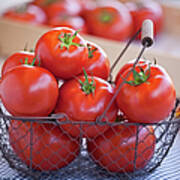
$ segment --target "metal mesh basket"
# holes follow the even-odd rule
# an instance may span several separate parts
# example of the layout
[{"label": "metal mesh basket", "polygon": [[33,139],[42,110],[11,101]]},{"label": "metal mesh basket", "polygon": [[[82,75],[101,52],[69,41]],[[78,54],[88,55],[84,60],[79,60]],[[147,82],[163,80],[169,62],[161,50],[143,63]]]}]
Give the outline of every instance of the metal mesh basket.
[{"label": "metal mesh basket", "polygon": [[[0,146],[3,158],[9,163],[10,167],[17,170],[22,173],[24,177],[31,177],[35,179],[77,179],[81,176],[81,179],[112,179],[116,178],[121,179],[133,179],[143,177],[158,167],[166,156],[173,143],[179,129],[179,121],[175,117],[175,111],[179,102],[178,99],[176,105],[171,115],[165,121],[155,124],[145,124],[121,122],[109,124],[110,128],[114,129],[114,137],[131,130],[129,127],[133,125],[135,128],[135,135],[133,131],[131,135],[123,141],[111,146],[111,150],[106,153],[99,154],[96,160],[93,158],[94,154],[99,148],[97,138],[94,139],[81,137],[76,139],[71,137],[67,133],[62,131],[59,124],[55,119],[50,118],[46,121],[24,118],[20,120],[14,120],[14,118],[1,111],[0,130]],[[57,148],[50,149],[50,144],[46,144],[46,140],[51,133],[56,134],[60,130],[61,132],[59,138],[64,139]],[[134,145],[125,152],[123,152],[121,146],[132,141],[132,138],[135,138]],[[102,133],[101,137],[107,145],[110,139]],[[113,151],[118,151],[118,156],[114,158],[109,154]],[[126,127],[118,131],[113,128],[117,126],[117,125]],[[149,144],[149,139],[152,139],[151,136],[155,136],[155,141]],[[81,133],[84,124],[79,122],[79,126]],[[120,172],[113,172],[112,167],[118,168]],[[45,170],[50,166],[53,170]],[[109,158],[108,163],[102,162]],[[90,123],[89,126],[93,126],[98,125]],[[46,130],[41,133],[41,128]],[[153,131],[149,130],[153,127]],[[15,136],[17,138],[11,138]],[[129,169],[126,167],[132,167]],[[103,148],[108,148],[104,146]]]},{"label": "metal mesh basket", "polygon": [[[16,170],[25,178],[42,179],[84,179],[98,180],[125,179],[142,179],[158,167],[161,163],[168,153],[173,143],[179,129],[179,119],[175,117],[175,113],[179,104],[179,100],[177,99],[174,109],[166,119],[158,123],[132,123],[124,121],[119,121],[115,123],[101,122],[102,117],[104,117],[108,107],[96,122],[71,122],[65,114],[59,114],[54,116],[44,117],[14,117],[8,114],[1,103],[0,110],[0,149],[2,153],[2,157],[7,161],[10,167]],[[97,137],[89,138],[84,132],[84,127],[89,128],[95,131],[97,127],[103,131]],[[62,129],[65,124],[71,127],[76,127],[80,135],[76,138],[71,136]],[[152,39],[145,38],[143,42],[143,47],[135,63],[140,59],[145,49],[152,44]],[[111,72],[130,44],[140,32],[140,29],[130,40],[112,67]],[[59,118],[66,118],[66,121],[58,121]],[[103,128],[109,128],[104,134]],[[109,105],[114,101],[113,97]],[[110,81],[113,80],[111,76]]]}]

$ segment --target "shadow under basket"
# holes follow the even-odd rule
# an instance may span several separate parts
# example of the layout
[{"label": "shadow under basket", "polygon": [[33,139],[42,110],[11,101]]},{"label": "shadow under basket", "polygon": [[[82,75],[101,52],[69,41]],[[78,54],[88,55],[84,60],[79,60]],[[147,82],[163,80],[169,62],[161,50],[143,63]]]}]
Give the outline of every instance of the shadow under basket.
[{"label": "shadow under basket", "polygon": [[[180,126],[179,123],[179,119],[175,116],[176,110],[179,104],[179,100],[177,100],[175,107],[169,117],[162,122],[149,124],[121,122],[104,124],[110,128],[114,128],[116,126],[123,126],[128,128],[133,125],[136,129],[136,133],[132,135],[134,139],[134,145],[129,149],[131,156],[131,161],[128,162],[128,157],[126,160],[126,151],[123,155],[121,151],[123,145],[132,141],[132,137],[127,138],[119,144],[113,145],[111,151],[120,151],[121,157],[116,157],[117,161],[116,161],[106,152],[103,157],[99,157],[99,159],[93,159],[92,155],[96,150],[90,152],[88,149],[88,143],[94,141],[99,137],[92,139],[93,138],[84,137],[82,133],[84,124],[82,123],[77,124],[81,133],[80,137],[76,138],[71,137],[67,132],[62,130],[61,127],[61,123],[57,123],[57,119],[52,120],[47,117],[45,121],[25,118],[21,118],[20,120],[15,120],[14,117],[8,115],[2,106],[0,116],[0,147],[2,155],[12,169],[16,170],[23,178],[32,179],[59,179],[63,180],[68,179],[77,180],[84,179],[98,180],[125,179],[142,179],[158,167],[166,156],[172,146]],[[56,167],[56,164],[51,165],[57,170],[47,170],[41,169],[41,165],[37,168],[32,164],[38,162],[32,158],[36,158],[35,153],[42,156],[44,151],[43,148],[49,148],[48,144],[42,145],[44,138],[54,131],[54,128],[61,130],[62,136],[66,136],[69,140],[75,141],[79,143],[79,147],[77,151],[71,149],[71,153],[63,159],[63,156],[59,157],[57,156],[62,152],[61,148],[56,152],[54,152],[57,158],[55,159],[62,158],[58,161],[64,161],[66,165],[63,165],[62,168]],[[118,160],[126,162],[118,168],[120,172],[114,172],[99,162],[100,161],[107,158],[112,158],[112,165],[119,161]],[[47,124],[53,127],[51,130],[41,135],[39,139],[35,137],[38,135],[32,134],[37,132],[37,130],[32,131],[35,124],[43,128],[48,125]],[[155,138],[155,141],[148,147],[147,143],[143,151],[139,151],[138,149],[152,134]],[[153,152],[149,159],[143,159],[141,168],[137,168],[137,161],[141,158],[145,158],[144,154],[148,151]],[[13,127],[14,134],[16,134],[16,139],[10,137],[10,131],[12,131],[12,121],[17,122],[22,125]],[[41,149],[39,152],[34,152],[33,148],[41,141]],[[133,168],[133,172],[126,171],[126,167],[128,167],[130,163]],[[16,147],[22,145],[22,140],[25,145],[18,153]],[[141,139],[141,132],[145,130],[149,132]],[[41,164],[49,164],[47,156]],[[94,123],[89,123],[89,127],[97,126],[98,122]],[[21,133],[23,125],[26,129],[26,133]],[[100,134],[105,140],[110,141],[106,136]],[[115,136],[119,136],[125,132],[120,132]],[[149,127],[153,128],[153,132],[149,131]],[[75,156],[70,161],[69,156]],[[66,122],[74,126],[71,122]],[[129,152],[127,152],[127,156],[129,156]],[[62,125],[67,125],[64,122]],[[119,163],[115,166],[118,167]],[[97,143],[97,149],[99,148]],[[70,149],[66,149],[67,152]],[[21,157],[20,153],[23,154]],[[26,156],[26,158],[22,157]],[[111,167],[110,163],[109,167]]]}]

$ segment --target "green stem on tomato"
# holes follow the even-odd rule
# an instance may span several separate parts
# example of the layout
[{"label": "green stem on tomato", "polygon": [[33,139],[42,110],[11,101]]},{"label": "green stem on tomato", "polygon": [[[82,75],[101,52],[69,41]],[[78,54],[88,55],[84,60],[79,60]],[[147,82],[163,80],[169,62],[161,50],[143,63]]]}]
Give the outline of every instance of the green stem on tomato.
[{"label": "green stem on tomato", "polygon": [[[71,33],[68,33],[60,34],[58,38],[61,42],[60,48],[63,49],[63,47],[67,48],[69,51],[70,46],[72,46],[73,45],[79,47],[84,45],[78,43],[74,43],[73,41],[77,35],[79,31],[75,31],[75,32],[72,36]],[[62,36],[63,34],[63,38]]]},{"label": "green stem on tomato", "polygon": [[22,6],[18,7],[15,9],[16,13],[21,14],[25,13],[26,11],[27,13],[27,5],[20,5]]},{"label": "green stem on tomato", "polygon": [[46,0],[43,2],[42,3],[43,6],[47,6],[52,4],[58,1],[59,0]]},{"label": "green stem on tomato", "polygon": [[94,57],[93,53],[98,50],[96,49],[98,48],[94,48],[89,44],[87,44],[88,52],[88,58],[93,58]]},{"label": "green stem on tomato", "polygon": [[151,73],[150,63],[149,66],[147,70],[145,72],[140,66],[139,69],[140,67],[140,72],[137,72],[134,67],[132,70],[133,76],[133,80],[129,81],[126,81],[124,82],[132,86],[137,86],[143,83],[147,83]]},{"label": "green stem on tomato", "polygon": [[92,79],[91,82],[89,82],[87,73],[84,68],[83,70],[85,78],[85,80],[83,83],[80,79],[79,82],[81,86],[82,91],[87,95],[92,94],[90,93],[94,94],[95,90],[95,82],[92,75]]},{"label": "green stem on tomato", "polygon": [[[20,59],[21,64],[23,65],[24,63],[24,65],[35,66],[35,63],[37,58],[35,56],[33,59],[32,63],[30,63],[28,62],[28,58],[27,56],[24,60],[24,61],[23,63],[23,59]],[[38,66],[40,66],[40,62],[39,60]]]},{"label": "green stem on tomato", "polygon": [[103,11],[100,13],[100,17],[99,18],[102,23],[107,23],[111,22],[113,18],[113,14],[107,11]]}]

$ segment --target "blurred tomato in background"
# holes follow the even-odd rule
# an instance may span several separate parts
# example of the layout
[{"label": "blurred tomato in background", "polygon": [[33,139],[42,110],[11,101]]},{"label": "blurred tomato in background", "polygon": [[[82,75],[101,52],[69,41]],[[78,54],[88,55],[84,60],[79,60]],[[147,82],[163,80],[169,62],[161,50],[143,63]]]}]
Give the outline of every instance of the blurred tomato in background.
[{"label": "blurred tomato in background", "polygon": [[60,27],[65,26],[81,32],[113,40],[121,41],[125,41],[138,31],[142,24],[145,19],[151,19],[154,23],[155,37],[163,30],[163,21],[164,17],[162,8],[160,4],[154,0],[90,0],[35,0],[21,7],[12,9],[8,11],[3,15],[12,19],[27,21],[33,24],[44,24],[51,27]]},{"label": "blurred tomato in background", "polygon": [[62,14],[74,15],[79,15],[81,11],[81,7],[80,3],[76,0],[35,0],[33,3],[40,6],[42,8],[43,8],[47,15],[47,16],[49,19]]},{"label": "blurred tomato in background", "polygon": [[90,11],[92,12],[85,15],[87,23],[87,24],[90,34],[96,35],[99,36],[110,39],[119,40],[121,41],[129,38],[132,32],[133,25],[131,16],[129,11],[126,6],[125,6],[120,2],[115,0],[109,1],[103,0],[99,0],[95,9]]},{"label": "blurred tomato in background", "polygon": [[132,15],[133,23],[133,33],[137,32],[140,28],[141,27],[144,20],[147,19],[151,19],[154,23],[154,35],[156,36],[162,31],[163,23],[163,11],[161,5],[157,2],[150,0],[142,0],[138,1],[130,2],[126,3],[126,5],[130,11],[131,15]]},{"label": "blurred tomato in background", "polygon": [[26,22],[28,22],[32,24],[45,24],[47,20],[47,18],[45,12],[39,7],[35,5],[31,4],[27,5],[25,5],[11,9],[4,13],[4,17],[11,18],[9,19],[16,20]]}]

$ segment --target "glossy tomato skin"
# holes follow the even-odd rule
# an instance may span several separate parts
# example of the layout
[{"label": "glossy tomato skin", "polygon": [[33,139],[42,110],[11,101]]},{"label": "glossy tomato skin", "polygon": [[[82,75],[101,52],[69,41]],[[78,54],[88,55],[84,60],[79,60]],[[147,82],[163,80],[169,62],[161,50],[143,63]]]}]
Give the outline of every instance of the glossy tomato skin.
[{"label": "glossy tomato skin", "polygon": [[110,72],[110,62],[107,56],[107,55],[101,47],[94,43],[87,41],[87,45],[89,49],[90,52],[88,52],[87,57],[85,68],[86,72],[91,76],[96,76],[106,80],[108,79]]},{"label": "glossy tomato skin", "polygon": [[51,18],[50,20],[49,18],[48,24],[53,27],[67,27],[72,29],[77,30],[81,33],[87,33],[87,28],[85,22],[83,18],[79,16],[75,16],[63,15],[59,15],[61,16],[56,16]]},{"label": "glossy tomato skin", "polygon": [[[78,79],[82,81],[83,83],[85,80],[84,76],[80,76],[75,79],[73,79],[64,83],[61,87],[59,91],[59,99],[57,105],[55,109],[55,113],[65,113],[72,122],[79,122],[79,123],[83,121],[87,122],[91,122],[95,123],[97,117],[101,115],[104,112],[105,108],[108,104],[112,97],[114,93],[114,90],[112,86],[107,82],[97,77],[93,77],[94,79],[95,89],[94,93],[89,94],[85,94],[82,90],[79,82]],[[106,131],[109,127],[108,125],[97,125],[93,124],[95,125],[84,125],[82,126],[83,130],[83,136],[86,137],[93,138]],[[65,125],[61,125],[62,128],[70,134],[70,135],[75,137],[80,136],[80,126],[78,125],[66,124]],[[113,122],[116,120],[117,108],[115,103],[113,103],[109,109],[106,114],[106,118],[102,119],[102,121]],[[88,78],[91,83],[91,77],[88,77]],[[64,119],[59,119],[59,121],[64,121]]]},{"label": "glossy tomato skin", "polygon": [[13,20],[23,21],[24,22],[28,22],[32,24],[45,24],[47,21],[47,17],[44,11],[39,7],[35,5],[31,4],[29,5],[24,6],[26,7],[22,7],[15,9],[10,10],[3,14],[3,16]]},{"label": "glossy tomato skin", "polygon": [[37,58],[41,62],[41,66],[46,68],[54,74],[57,78],[64,79],[69,79],[81,73],[83,68],[85,64],[86,58],[85,58],[87,51],[86,43],[82,37],[78,34],[77,35],[72,42],[76,43],[81,44],[81,46],[77,46],[71,45],[68,50],[66,47],[61,48],[62,41],[58,38],[64,36],[65,32],[67,34],[71,34],[72,37],[75,32],[75,31],[71,29],[62,27],[64,28],[56,28],[49,31],[42,36],[41,36],[36,45],[35,50],[35,54]]},{"label": "glossy tomato skin", "polygon": [[[96,138],[96,139],[88,141],[88,151],[93,160],[102,167],[111,172],[126,172],[126,173],[134,171],[145,167],[152,157],[154,152],[156,137],[155,139],[154,131],[152,127],[139,127],[139,131],[137,151],[135,151],[136,143],[137,126],[133,126],[119,125],[120,126],[115,126],[110,129],[103,134],[105,135],[101,135]],[[134,163],[135,157],[135,153],[137,153],[137,156],[136,163]]]},{"label": "glossy tomato skin", "polygon": [[[175,104],[176,94],[174,85],[170,77],[163,67],[156,65],[151,64],[150,69],[150,75],[146,82],[139,85],[133,86],[129,84],[125,83],[120,90],[118,95],[116,99],[117,104],[119,108],[126,116],[130,121],[146,123],[153,123],[158,122],[165,119],[169,115],[173,108]],[[144,71],[148,69],[148,63],[143,64],[139,64],[136,68],[136,72],[140,72],[140,66]],[[131,68],[129,68],[121,75],[124,79]],[[133,80],[133,76],[132,72],[127,81]],[[117,88],[122,81],[121,77],[117,82]]]},{"label": "glossy tomato skin", "polygon": [[[156,36],[162,31],[163,27],[163,17],[164,19],[163,11],[161,5],[157,2],[153,1],[149,0],[151,1],[145,1],[131,2],[127,3],[127,7],[128,7],[132,16],[133,22],[133,32],[134,34],[141,28],[142,24],[145,19],[150,19],[153,21],[154,25],[154,35]],[[140,36],[137,37],[140,38]]]},{"label": "glossy tomato skin", "polygon": [[26,65],[22,65],[14,68],[6,73],[3,77],[0,84],[0,93],[1,99],[8,112],[16,116],[45,116],[50,114],[53,110],[56,104],[58,96],[58,85],[56,80],[54,76],[48,71],[44,68]]},{"label": "glossy tomato skin", "polygon": [[[28,64],[32,64],[34,59],[35,58],[34,53],[29,52],[25,51],[19,51],[21,52],[17,52],[8,57],[3,64],[1,72],[1,76],[3,77],[6,72],[17,66],[25,64],[26,59]],[[35,64],[37,65],[39,64],[36,60]]]},{"label": "glossy tomato skin", "polygon": [[101,0],[96,8],[86,15],[87,24],[89,31],[91,34],[99,36],[110,39],[122,41],[127,39],[131,35],[133,23],[132,25],[132,19],[128,10],[123,4],[117,1],[107,1]]},{"label": "glossy tomato skin", "polygon": [[[32,139],[32,168],[38,170],[42,171],[57,170],[67,165],[71,162],[78,156],[80,148],[79,143],[77,139],[73,139],[67,136],[61,131],[59,127],[52,125],[48,124],[44,124],[32,123],[32,134],[33,132]],[[10,143],[14,151],[19,158],[28,166],[30,166],[30,148],[30,135],[31,123],[29,122],[24,123],[24,122],[17,120],[12,120],[10,124],[9,131],[9,135]]]}]

